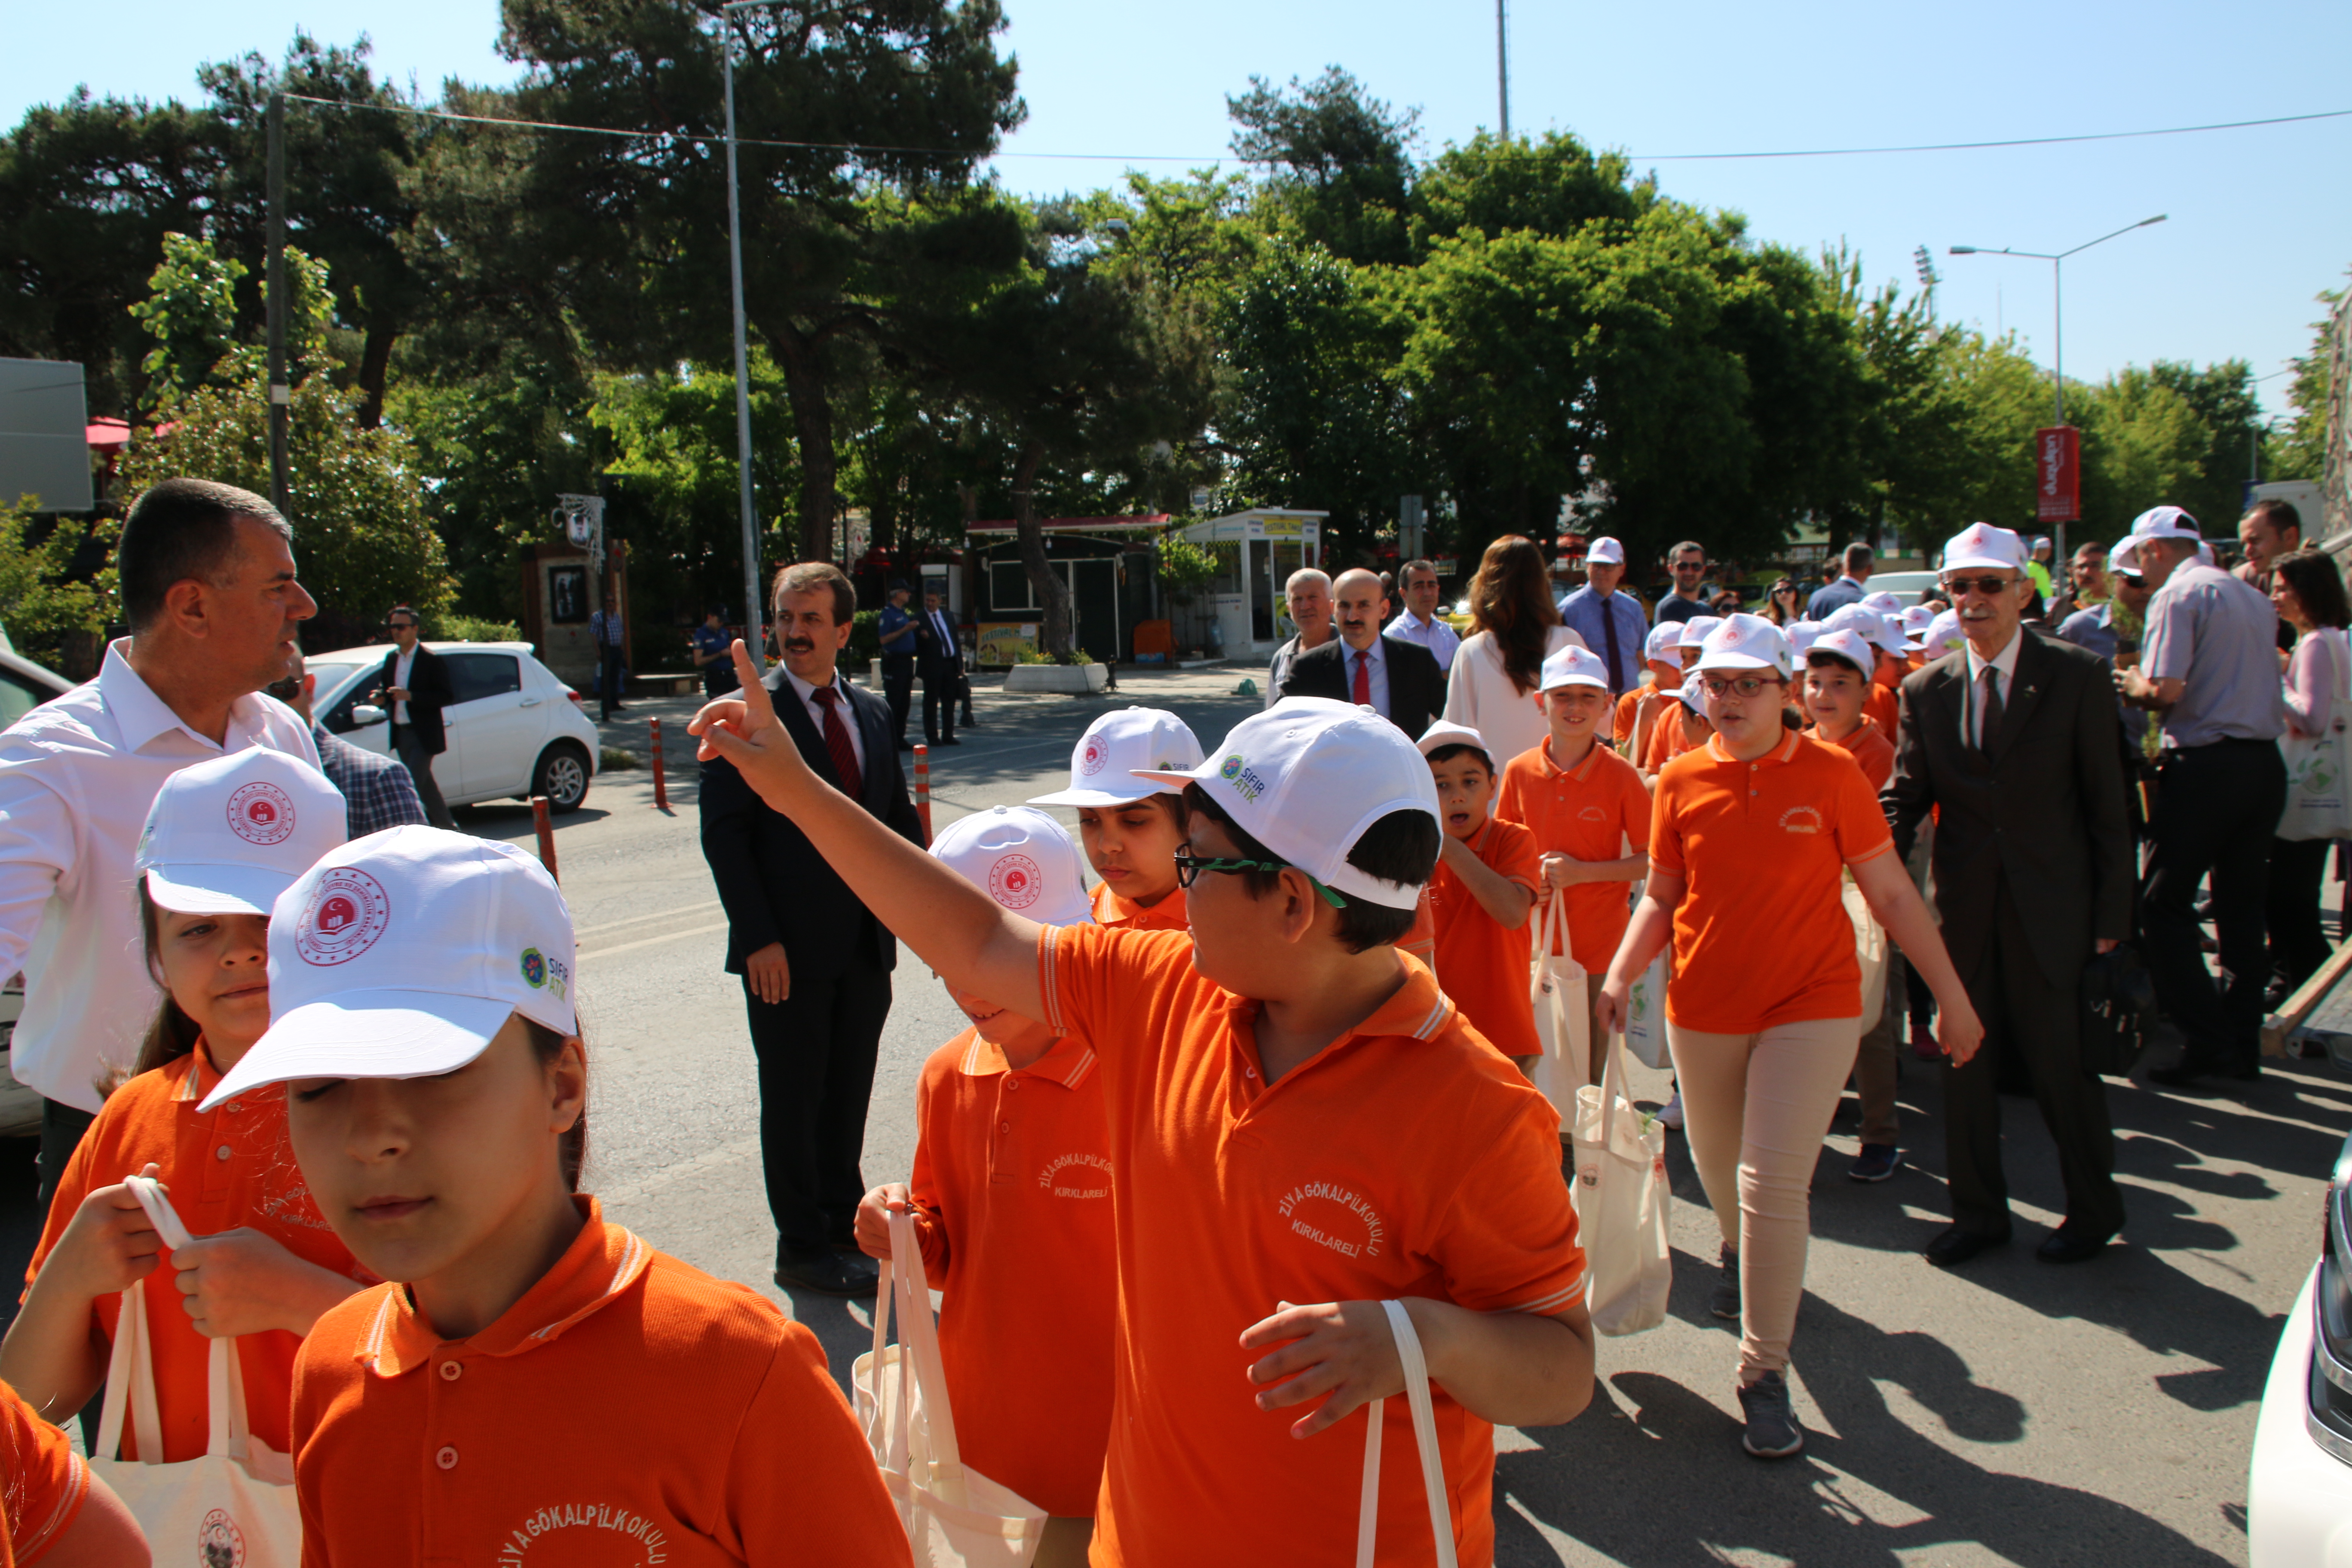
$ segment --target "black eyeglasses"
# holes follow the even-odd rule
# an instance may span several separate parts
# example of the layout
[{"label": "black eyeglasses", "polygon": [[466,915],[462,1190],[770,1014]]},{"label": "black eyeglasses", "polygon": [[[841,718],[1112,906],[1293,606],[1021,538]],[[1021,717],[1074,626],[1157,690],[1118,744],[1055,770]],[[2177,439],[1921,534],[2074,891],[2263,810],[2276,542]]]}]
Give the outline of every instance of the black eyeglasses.
[{"label": "black eyeglasses", "polygon": [[1172,857],[1180,887],[1190,890],[1200,873],[1206,871],[1230,875],[1254,869],[1277,873],[1286,869],[1299,868],[1321,898],[1335,909],[1345,909],[1345,900],[1303,869],[1282,863],[1245,858],[1197,857],[1187,847],[1177,849]]},{"label": "black eyeglasses", "polygon": [[2019,579],[1988,576],[1978,577],[1957,577],[1945,579],[1942,585],[1955,596],[1967,594],[1972,590],[1989,597],[1994,597],[2010,591]]},{"label": "black eyeglasses", "polygon": [[1735,694],[1742,698],[1752,698],[1758,695],[1768,686],[1784,684],[1779,677],[1749,677],[1721,679],[1703,679],[1702,684],[1708,694],[1719,700]]},{"label": "black eyeglasses", "polygon": [[388,622],[389,629],[397,630],[413,628],[416,623],[409,621]]}]

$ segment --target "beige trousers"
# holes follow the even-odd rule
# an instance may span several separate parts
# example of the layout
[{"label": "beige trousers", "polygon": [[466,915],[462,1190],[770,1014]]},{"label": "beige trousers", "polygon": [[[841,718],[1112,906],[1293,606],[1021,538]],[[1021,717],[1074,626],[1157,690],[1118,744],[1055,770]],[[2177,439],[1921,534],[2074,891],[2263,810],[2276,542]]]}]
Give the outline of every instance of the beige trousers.
[{"label": "beige trousers", "polygon": [[1743,1310],[1739,1365],[1742,1383],[1786,1367],[1803,1283],[1810,1225],[1810,1184],[1822,1143],[1856,1055],[1859,1018],[1795,1022],[1752,1035],[1707,1034],[1668,1025],[1668,1041],[1683,1101],[1687,1143],[1725,1242],[1738,1254]]}]

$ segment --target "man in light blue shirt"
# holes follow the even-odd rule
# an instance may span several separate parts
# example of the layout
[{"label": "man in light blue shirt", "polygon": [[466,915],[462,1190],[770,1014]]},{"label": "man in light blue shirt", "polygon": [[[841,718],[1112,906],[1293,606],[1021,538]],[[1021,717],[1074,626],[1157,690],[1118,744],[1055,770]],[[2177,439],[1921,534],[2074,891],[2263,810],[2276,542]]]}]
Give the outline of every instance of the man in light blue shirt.
[{"label": "man in light blue shirt", "polygon": [[1564,625],[1582,637],[1586,646],[1601,658],[1606,667],[1612,698],[1641,686],[1647,619],[1633,595],[1618,591],[1626,568],[1622,542],[1605,536],[1591,541],[1586,554],[1587,583],[1563,597],[1557,605]]},{"label": "man in light blue shirt", "polygon": [[1452,626],[1438,616],[1437,608],[1441,595],[1441,583],[1433,563],[1418,558],[1406,563],[1399,574],[1405,608],[1384,630],[1382,635],[1422,647],[1433,656],[1442,671],[1448,672],[1461,639]]}]

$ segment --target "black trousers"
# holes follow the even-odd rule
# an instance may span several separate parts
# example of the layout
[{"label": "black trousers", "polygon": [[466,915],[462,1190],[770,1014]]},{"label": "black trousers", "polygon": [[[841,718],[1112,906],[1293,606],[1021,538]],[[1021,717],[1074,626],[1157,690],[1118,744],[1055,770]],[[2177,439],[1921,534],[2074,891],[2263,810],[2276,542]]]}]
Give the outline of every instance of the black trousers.
[{"label": "black trousers", "polygon": [[906,731],[911,707],[915,674],[913,659],[885,658],[881,664],[883,690],[892,717],[894,742],[902,746],[907,742]]},{"label": "black trousers", "polygon": [[1948,1180],[1955,1224],[1974,1234],[2006,1237],[2011,1227],[2000,1151],[2000,1086],[2004,1066],[2021,1067],[2058,1152],[2069,1225],[2093,1236],[2112,1236],[2124,1225],[2124,1205],[2113,1176],[2114,1145],[2104,1081],[2082,1069],[2077,985],[2052,983],[2040,963],[2003,879],[1990,939],[1964,984],[1986,1032],[1981,1048],[1966,1065],[1948,1067],[1945,1098]]},{"label": "black trousers", "polygon": [[751,1037],[758,1064],[763,1169],[768,1197],[779,1237],[779,1251],[806,1254],[852,1241],[856,1209],[866,1190],[860,1169],[863,1136],[881,1035],[892,997],[890,972],[862,963],[836,974],[793,972],[786,1001],[765,1004],[745,988]]},{"label": "black trousers", "polygon": [[453,831],[456,825],[436,780],[431,765],[433,756],[413,725],[393,724],[390,729],[393,754],[406,769],[432,826]]},{"label": "black trousers", "polygon": [[38,1173],[37,1200],[44,1211],[58,1187],[68,1163],[96,1116],[71,1105],[44,1098],[37,1163]]},{"label": "black trousers", "polygon": [[[2272,741],[2228,740],[2168,752],[2159,765],[2157,805],[2149,830],[2150,850],[2142,888],[2142,922],[2148,963],[2160,1003],[2188,1037],[2187,1063],[2202,1068],[2252,1068],[2257,1064],[2269,962],[2264,926],[2271,848],[2284,802],[2285,769],[2279,749]],[[2218,987],[2205,965],[2194,901],[2200,886],[2209,876],[2222,978]]]},{"label": "black trousers", "polygon": [[623,693],[622,688],[623,649],[618,647],[607,646],[601,648],[599,677],[600,721],[609,718],[612,709],[622,704]]},{"label": "black trousers", "polygon": [[956,719],[955,706],[960,695],[961,671],[956,664],[946,661],[933,661],[924,665],[922,707],[924,731],[927,742],[934,744],[953,737]]},{"label": "black trousers", "polygon": [[2332,952],[2320,916],[2320,896],[2333,840],[2292,840],[2273,837],[2271,847],[2265,900],[2271,974],[2292,991],[2324,964]]}]

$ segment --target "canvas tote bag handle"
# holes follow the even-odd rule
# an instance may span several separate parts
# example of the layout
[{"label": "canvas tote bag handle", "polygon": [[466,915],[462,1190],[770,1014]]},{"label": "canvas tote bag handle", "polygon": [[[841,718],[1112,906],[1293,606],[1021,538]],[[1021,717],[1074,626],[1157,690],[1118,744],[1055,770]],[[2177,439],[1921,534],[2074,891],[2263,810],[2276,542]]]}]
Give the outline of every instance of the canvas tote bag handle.
[{"label": "canvas tote bag handle", "polygon": [[[1430,1516],[1438,1568],[1459,1568],[1424,1357],[1408,1313],[1401,1300],[1387,1300],[1382,1304],[1398,1348]],[[1385,1398],[1367,1405],[1367,1436],[1355,1568],[1374,1568],[1381,1448]]]},{"label": "canvas tote bag handle", "polygon": [[930,1309],[929,1289],[910,1213],[893,1211],[889,1217],[893,1259],[898,1266],[899,1333],[903,1351],[911,1358],[916,1376],[920,1380],[934,1470],[932,1489],[958,1508],[967,1506],[960,1454],[944,1364]]}]

